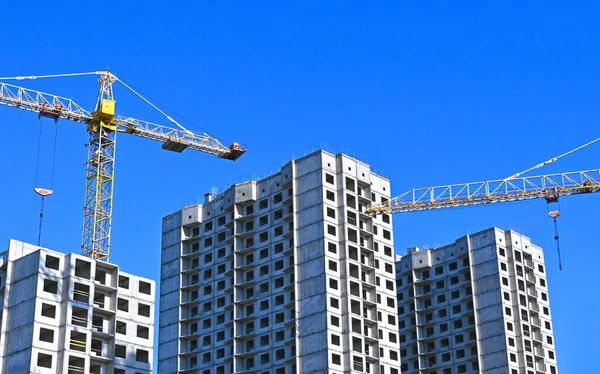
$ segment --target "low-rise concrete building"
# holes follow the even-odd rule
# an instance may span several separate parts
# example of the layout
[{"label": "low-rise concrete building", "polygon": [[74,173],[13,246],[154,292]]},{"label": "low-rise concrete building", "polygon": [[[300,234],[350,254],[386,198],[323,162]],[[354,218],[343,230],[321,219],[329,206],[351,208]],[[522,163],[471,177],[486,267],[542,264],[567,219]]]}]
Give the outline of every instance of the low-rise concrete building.
[{"label": "low-rise concrete building", "polygon": [[120,271],[117,265],[97,261],[75,254],[65,254],[14,240],[10,240],[8,250],[0,254],[0,372],[17,374],[26,373],[53,374],[59,373],[127,374],[152,373],[155,282]]}]

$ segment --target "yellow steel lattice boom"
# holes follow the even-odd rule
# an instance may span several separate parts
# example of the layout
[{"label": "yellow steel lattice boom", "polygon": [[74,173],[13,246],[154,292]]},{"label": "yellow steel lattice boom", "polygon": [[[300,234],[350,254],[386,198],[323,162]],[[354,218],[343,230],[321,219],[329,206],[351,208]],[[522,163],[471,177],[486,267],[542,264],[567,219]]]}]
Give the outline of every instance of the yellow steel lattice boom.
[{"label": "yellow steel lattice boom", "polygon": [[431,187],[411,190],[379,205],[368,208],[364,212],[370,215],[411,212],[438,209],[461,207],[495,203],[511,202],[543,198],[549,200],[565,196],[600,192],[600,170],[593,170],[508,179]]}]

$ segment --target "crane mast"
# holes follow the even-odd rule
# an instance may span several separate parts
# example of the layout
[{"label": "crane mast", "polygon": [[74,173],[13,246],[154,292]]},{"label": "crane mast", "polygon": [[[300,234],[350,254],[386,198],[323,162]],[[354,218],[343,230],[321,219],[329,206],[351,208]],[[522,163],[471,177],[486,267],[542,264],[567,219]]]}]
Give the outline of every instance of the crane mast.
[{"label": "crane mast", "polygon": [[86,165],[86,173],[81,251],[82,255],[99,260],[107,260],[110,252],[110,237],[111,231],[116,141],[116,127],[114,123],[114,115],[115,103],[112,86],[116,79],[110,72],[104,72],[100,75],[99,82],[100,88],[94,112],[91,113],[92,119],[88,124],[89,140],[87,144],[88,154]]},{"label": "crane mast", "polygon": [[[65,119],[87,125],[89,140],[87,144],[87,154],[81,253],[86,256],[101,261],[108,261],[110,250],[111,225],[112,217],[116,136],[118,132],[134,135],[163,143],[162,148],[179,153],[188,148],[193,150],[215,155],[220,158],[235,161],[246,152],[245,147],[236,142],[226,147],[220,141],[204,133],[198,134],[186,129],[113,74],[107,70],[97,72],[43,76],[36,76],[1,78],[0,81],[9,79],[18,80],[88,75],[98,75],[99,90],[94,111],[89,112],[70,99],[0,82],[0,104],[11,107],[38,113],[38,117],[48,117],[54,120]],[[173,128],[132,118],[115,115],[115,101],[113,93],[114,82],[119,82],[163,115],[179,128]]]}]

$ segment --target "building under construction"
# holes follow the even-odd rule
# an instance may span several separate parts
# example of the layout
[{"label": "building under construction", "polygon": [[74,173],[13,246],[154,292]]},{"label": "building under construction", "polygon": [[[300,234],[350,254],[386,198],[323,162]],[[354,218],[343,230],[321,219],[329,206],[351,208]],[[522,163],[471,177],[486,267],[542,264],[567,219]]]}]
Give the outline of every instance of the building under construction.
[{"label": "building under construction", "polygon": [[279,172],[261,180],[236,184],[217,196],[208,195],[205,204],[189,206],[164,218],[163,227],[160,321],[158,356],[158,368],[161,373],[231,374],[236,373],[334,373],[353,372],[399,374],[400,363],[396,308],[392,223],[389,215],[369,216],[364,213],[366,208],[389,199],[390,184],[387,179],[372,172],[369,165],[344,155],[319,151],[285,164]]}]

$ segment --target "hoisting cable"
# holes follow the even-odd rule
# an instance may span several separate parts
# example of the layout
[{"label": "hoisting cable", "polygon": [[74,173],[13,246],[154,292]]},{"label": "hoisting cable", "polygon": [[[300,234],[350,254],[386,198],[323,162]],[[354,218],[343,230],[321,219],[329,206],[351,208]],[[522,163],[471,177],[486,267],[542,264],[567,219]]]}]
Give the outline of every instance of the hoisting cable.
[{"label": "hoisting cable", "polygon": [[40,132],[39,136],[37,157],[36,164],[36,171],[34,191],[41,196],[40,211],[40,217],[38,233],[38,246],[42,245],[41,244],[41,240],[43,225],[45,198],[53,193],[53,188],[55,176],[56,155],[57,143],[58,129],[58,125],[56,125],[53,148],[52,166],[51,173],[51,182],[50,189],[42,188],[38,187],[38,182],[40,159],[42,136],[43,123],[43,119],[40,117]]},{"label": "hoisting cable", "polygon": [[[559,270],[562,271],[562,264],[560,248],[557,219],[560,215],[560,208],[559,197],[557,187],[553,190],[547,189],[546,192],[546,200],[547,204],[548,216],[553,219],[555,236],[554,237],[556,244],[559,266]],[[550,208],[550,204],[557,204],[557,210],[551,210]]]},{"label": "hoisting cable", "polygon": [[521,175],[538,168],[540,168],[556,161],[559,159],[571,154],[582,149],[599,141],[600,141],[600,137],[594,140],[578,147],[556,157],[554,157],[546,161],[536,165],[535,166],[506,178],[503,181],[513,180]]}]

